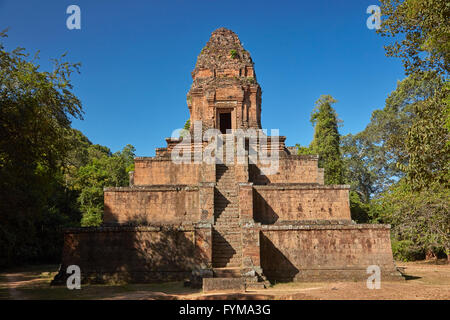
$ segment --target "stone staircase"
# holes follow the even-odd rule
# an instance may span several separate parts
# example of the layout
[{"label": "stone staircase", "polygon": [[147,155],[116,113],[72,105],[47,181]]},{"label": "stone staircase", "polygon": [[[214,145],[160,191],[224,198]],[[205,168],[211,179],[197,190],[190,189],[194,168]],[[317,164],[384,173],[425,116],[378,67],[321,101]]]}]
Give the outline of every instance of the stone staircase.
[{"label": "stone staircase", "polygon": [[[242,267],[242,235],[239,220],[238,186],[235,177],[235,169],[234,164],[222,164],[216,163],[216,184],[214,198],[214,221],[212,239],[212,256],[213,276],[215,279],[209,279],[218,287],[230,285],[226,279],[232,278],[241,280],[245,288],[250,289],[262,289],[268,286],[266,279],[260,279],[255,274],[247,275]],[[223,146],[224,159],[226,159],[226,145]]]},{"label": "stone staircase", "polygon": [[213,249],[212,260],[214,268],[233,268],[240,267],[242,263],[242,253],[241,234],[239,224],[239,217],[237,193],[237,185],[235,181],[234,165],[216,164],[216,185],[214,199],[214,217],[215,221],[213,229]]}]

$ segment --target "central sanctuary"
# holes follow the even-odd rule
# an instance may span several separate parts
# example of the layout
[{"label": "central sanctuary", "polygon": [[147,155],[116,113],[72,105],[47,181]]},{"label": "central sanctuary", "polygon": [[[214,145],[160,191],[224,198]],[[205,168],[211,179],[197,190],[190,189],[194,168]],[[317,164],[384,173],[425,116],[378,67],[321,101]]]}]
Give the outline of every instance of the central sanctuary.
[{"label": "central sanctuary", "polygon": [[[184,280],[192,284],[202,284],[205,291],[224,290],[233,288],[242,290],[263,288],[273,281],[364,280],[368,278],[367,267],[376,265],[380,268],[382,280],[402,278],[394,265],[391,248],[389,225],[371,224],[354,224],[350,214],[348,185],[324,185],[324,170],[318,167],[318,155],[296,155],[296,148],[285,147],[285,136],[268,136],[253,147],[248,138],[242,143],[244,152],[239,152],[237,131],[251,130],[261,134],[261,92],[250,53],[244,49],[237,35],[222,27],[212,33],[211,37],[199,55],[192,74],[193,82],[187,96],[191,127],[181,138],[166,138],[167,147],[156,149],[155,157],[135,157],[135,171],[130,173],[130,187],[105,188],[103,226],[96,228],[78,228],[65,230],[61,269],[55,280],[55,284],[67,278],[66,270],[69,265],[79,265],[83,281],[96,282],[118,281],[143,282]],[[217,132],[215,139],[225,142],[219,149],[217,161],[193,161],[196,155],[204,153],[210,141],[203,133],[209,131]],[[250,158],[252,152],[272,156],[271,161],[276,161],[276,170],[265,170],[267,163],[262,157]],[[175,161],[173,154],[181,144],[190,161]]]}]

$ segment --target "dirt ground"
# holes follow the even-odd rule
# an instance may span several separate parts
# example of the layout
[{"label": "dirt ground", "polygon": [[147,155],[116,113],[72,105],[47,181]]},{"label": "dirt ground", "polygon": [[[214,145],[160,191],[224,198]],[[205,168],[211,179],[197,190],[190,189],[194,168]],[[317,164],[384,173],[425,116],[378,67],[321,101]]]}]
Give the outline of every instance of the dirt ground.
[{"label": "dirt ground", "polygon": [[381,280],[381,288],[371,290],[367,288],[365,282],[282,283],[274,285],[267,289],[242,293],[228,293],[204,294],[198,289],[185,288],[182,282],[172,282],[160,284],[93,285],[84,285],[81,290],[69,290],[64,286],[51,287],[49,284],[56,272],[58,266],[52,265],[33,266],[0,273],[0,299],[136,299],[140,300],[153,299],[187,299],[206,300],[229,299],[241,299],[326,300],[367,299],[371,300],[388,299],[418,299],[423,300],[427,299],[450,300],[450,265],[440,261],[424,261],[422,262],[396,262],[397,266],[404,268],[405,276],[405,281],[389,282]]}]

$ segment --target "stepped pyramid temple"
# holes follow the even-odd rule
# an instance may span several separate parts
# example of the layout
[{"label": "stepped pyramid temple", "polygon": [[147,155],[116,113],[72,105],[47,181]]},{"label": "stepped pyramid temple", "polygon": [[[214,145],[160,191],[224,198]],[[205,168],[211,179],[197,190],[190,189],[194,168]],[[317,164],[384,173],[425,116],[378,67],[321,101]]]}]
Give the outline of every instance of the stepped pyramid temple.
[{"label": "stepped pyramid temple", "polygon": [[253,62],[249,52],[245,50],[236,34],[224,28],[212,32],[211,37],[199,55],[192,74],[193,82],[187,96],[191,127],[179,137],[166,138],[167,147],[156,149],[155,157],[135,157],[135,171],[130,173],[130,187],[104,188],[104,222],[101,227],[68,229],[65,233],[61,269],[54,282],[62,282],[67,276],[67,266],[79,265],[83,280],[92,282],[117,281],[142,282],[184,280],[192,285],[202,283],[205,291],[221,290],[229,288],[249,289],[263,288],[273,281],[365,280],[371,275],[366,272],[369,266],[379,266],[382,280],[401,278],[393,262],[389,225],[356,224],[351,220],[349,202],[349,185],[324,185],[324,170],[318,167],[318,155],[296,155],[295,148],[285,147],[285,138],[261,129],[261,89],[257,81]]}]

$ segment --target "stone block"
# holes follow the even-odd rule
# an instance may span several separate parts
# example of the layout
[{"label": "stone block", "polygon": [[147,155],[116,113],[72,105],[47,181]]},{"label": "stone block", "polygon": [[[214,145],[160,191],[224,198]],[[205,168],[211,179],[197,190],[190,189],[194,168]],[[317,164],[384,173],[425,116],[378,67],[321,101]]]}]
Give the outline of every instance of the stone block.
[{"label": "stone block", "polygon": [[245,283],[243,278],[203,278],[203,293],[224,292],[245,292]]}]

